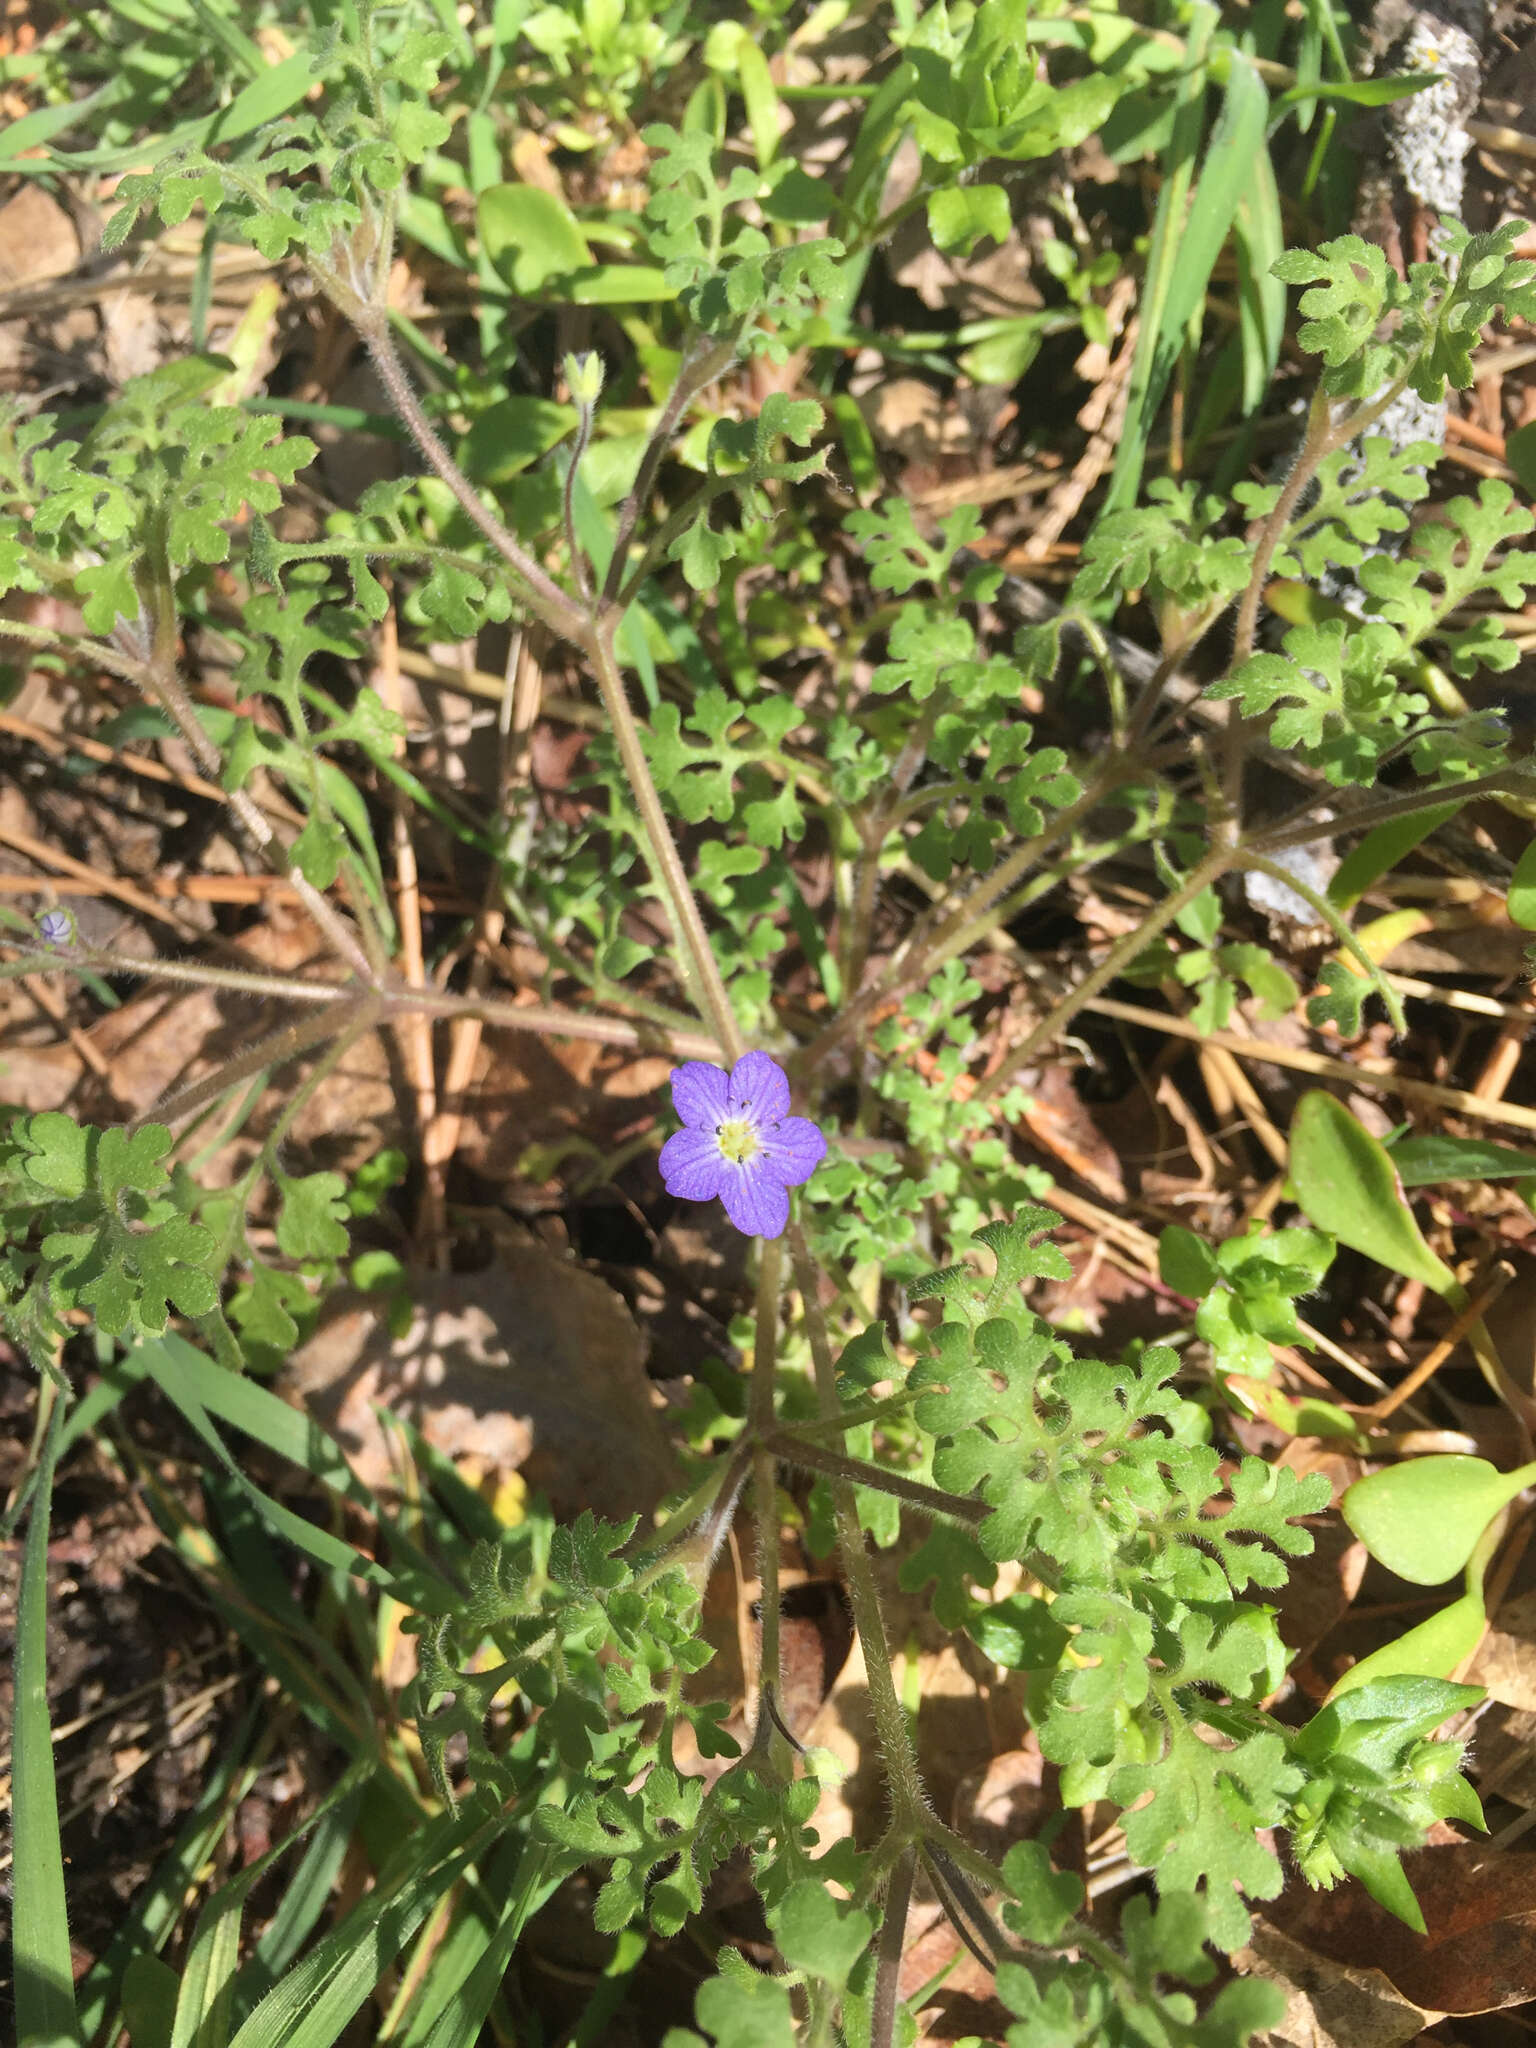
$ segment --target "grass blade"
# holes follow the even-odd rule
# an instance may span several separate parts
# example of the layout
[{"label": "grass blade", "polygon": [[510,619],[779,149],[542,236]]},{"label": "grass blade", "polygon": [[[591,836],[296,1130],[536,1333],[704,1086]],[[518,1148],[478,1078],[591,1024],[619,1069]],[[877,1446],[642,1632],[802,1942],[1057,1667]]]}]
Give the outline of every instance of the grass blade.
[{"label": "grass blade", "polygon": [[[175,1404],[230,1477],[246,1493],[269,1526],[326,1567],[342,1570],[396,1594],[408,1605],[443,1612],[452,1607],[456,1594],[352,1471],[339,1447],[312,1421],[261,1386],[227,1372],[182,1339],[170,1334],[138,1347],[159,1387]],[[377,1520],[404,1569],[391,1571],[325,1531],[318,1529],[253,1485],[236,1463],[210,1421],[216,1415],[305,1470]]]},{"label": "grass blade", "polygon": [[76,2011],[47,1689],[47,1553],[51,1496],[65,1410],[50,1385],[41,1397],[55,1402],[41,1459],[25,1543],[16,1627],[13,1769],[14,1877],[13,1959],[19,2048],[78,2048],[80,2037]]},{"label": "grass blade", "polygon": [[[1264,151],[1270,101],[1255,68],[1235,51],[1228,53],[1225,92],[1192,200],[1185,206],[1203,106],[1205,67],[1197,64],[1181,83],[1181,97],[1156,216],[1124,428],[1104,512],[1129,508],[1138,496],[1149,436],[1160,404],[1242,200],[1249,197],[1256,234],[1264,233],[1263,193],[1253,166]],[[1195,18],[1208,42],[1212,18],[1203,10]],[[1266,328],[1275,302],[1263,302]]]},{"label": "grass blade", "polygon": [[409,1860],[338,1923],[260,2003],[236,2033],[234,2048],[332,2048],[423,1918],[506,1825],[501,1817],[488,1821],[463,1813],[441,1818],[417,1830],[409,1846]]},{"label": "grass blade", "polygon": [[197,1873],[211,1855],[233,1813],[255,1779],[258,1761],[248,1753],[261,1713],[253,1708],[241,1725],[184,1824],[172,1848],[145,1889],[135,1899],[108,1946],[82,1982],[79,1999],[80,2026],[85,2039],[116,2038],[116,2003],[124,1996],[129,1973],[137,1964],[152,1962],[177,1926]]}]

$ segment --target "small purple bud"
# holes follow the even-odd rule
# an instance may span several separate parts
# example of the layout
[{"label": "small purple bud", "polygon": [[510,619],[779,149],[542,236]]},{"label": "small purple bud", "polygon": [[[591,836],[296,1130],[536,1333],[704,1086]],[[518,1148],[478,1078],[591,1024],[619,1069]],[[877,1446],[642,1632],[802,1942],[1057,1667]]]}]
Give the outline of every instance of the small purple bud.
[{"label": "small purple bud", "polygon": [[67,910],[55,907],[42,912],[37,919],[38,933],[45,943],[56,946],[69,944],[74,935],[74,921]]}]

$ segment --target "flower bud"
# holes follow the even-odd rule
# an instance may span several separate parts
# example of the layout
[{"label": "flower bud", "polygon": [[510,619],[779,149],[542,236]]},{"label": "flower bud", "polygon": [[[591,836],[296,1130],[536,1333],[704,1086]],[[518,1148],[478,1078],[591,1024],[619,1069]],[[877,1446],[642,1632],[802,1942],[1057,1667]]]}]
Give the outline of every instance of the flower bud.
[{"label": "flower bud", "polygon": [[572,402],[585,411],[590,411],[596,404],[604,383],[604,364],[597,352],[586,352],[580,355],[567,354],[564,359],[564,374]]}]

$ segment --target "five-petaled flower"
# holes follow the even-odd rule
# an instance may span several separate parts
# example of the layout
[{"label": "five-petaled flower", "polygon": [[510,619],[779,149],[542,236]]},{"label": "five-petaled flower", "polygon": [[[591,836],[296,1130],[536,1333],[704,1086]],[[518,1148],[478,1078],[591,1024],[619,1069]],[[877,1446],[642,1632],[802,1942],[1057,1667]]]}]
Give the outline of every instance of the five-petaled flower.
[{"label": "five-petaled flower", "polygon": [[666,1191],[685,1200],[706,1201],[719,1197],[733,1226],[747,1234],[776,1239],[785,1230],[789,1215],[788,1188],[805,1182],[826,1154],[826,1138],[811,1120],[789,1114],[790,1094],[786,1074],[766,1052],[752,1051],[740,1058],[730,1070],[693,1060],[671,1071],[672,1099],[685,1127],[667,1140],[659,1159]]}]

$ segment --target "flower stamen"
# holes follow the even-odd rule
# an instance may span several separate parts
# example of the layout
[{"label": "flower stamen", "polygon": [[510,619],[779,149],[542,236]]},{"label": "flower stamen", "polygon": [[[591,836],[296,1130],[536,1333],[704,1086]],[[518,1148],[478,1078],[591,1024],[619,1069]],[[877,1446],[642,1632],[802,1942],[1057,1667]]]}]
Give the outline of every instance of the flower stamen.
[{"label": "flower stamen", "polygon": [[762,1136],[755,1122],[746,1116],[724,1122],[717,1126],[716,1137],[722,1156],[733,1163],[747,1164],[763,1150]]}]

